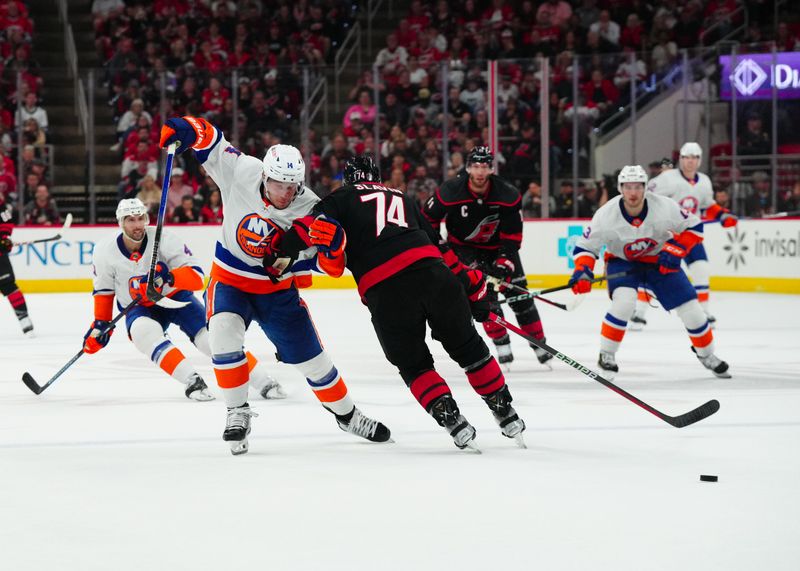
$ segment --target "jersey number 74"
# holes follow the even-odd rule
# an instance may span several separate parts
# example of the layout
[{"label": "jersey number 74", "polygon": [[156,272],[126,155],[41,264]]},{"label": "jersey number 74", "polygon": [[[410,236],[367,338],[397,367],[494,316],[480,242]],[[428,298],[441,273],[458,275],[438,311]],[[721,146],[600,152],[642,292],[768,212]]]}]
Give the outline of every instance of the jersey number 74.
[{"label": "jersey number 74", "polygon": [[395,195],[390,196],[388,208],[386,202],[387,195],[383,192],[375,192],[359,196],[360,200],[365,203],[371,201],[375,201],[376,209],[376,237],[381,234],[387,223],[408,229],[403,200],[401,196]]}]

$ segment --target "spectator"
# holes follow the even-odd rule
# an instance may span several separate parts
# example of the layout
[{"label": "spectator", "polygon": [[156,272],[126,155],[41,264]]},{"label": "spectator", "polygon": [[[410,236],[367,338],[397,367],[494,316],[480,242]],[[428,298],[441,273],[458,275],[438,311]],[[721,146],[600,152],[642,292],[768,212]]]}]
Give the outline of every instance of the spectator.
[{"label": "spectator", "polygon": [[[184,169],[179,168],[173,168],[170,179],[170,183],[167,201],[168,212],[175,210],[180,206],[183,200],[187,195],[191,197],[194,195],[194,188],[184,183]],[[198,213],[199,216],[199,208]]]},{"label": "spectator", "polygon": [[200,209],[195,204],[192,194],[186,194],[180,200],[180,205],[172,212],[171,221],[174,223],[184,224],[191,223],[200,223]]},{"label": "spectator", "polygon": [[24,123],[26,120],[31,118],[36,120],[39,127],[46,133],[48,129],[48,118],[47,113],[43,108],[38,105],[38,98],[35,92],[30,92],[25,95],[24,101],[24,105],[19,108],[15,117],[17,124]]},{"label": "spectator", "polygon": [[407,189],[407,187],[404,173],[402,168],[393,168],[389,179],[387,185],[392,188],[399,190],[405,193]]},{"label": "spectator", "polygon": [[25,206],[23,212],[25,224],[50,226],[59,223],[61,220],[55,201],[51,198],[48,187],[44,184],[39,184],[36,188],[34,195],[34,199]]},{"label": "spectator", "polygon": [[210,121],[215,121],[216,117],[222,113],[225,103],[230,97],[230,93],[221,83],[216,77],[212,77],[209,82],[209,86],[202,92],[202,111],[205,117]]},{"label": "spectator", "polygon": [[8,202],[16,200],[17,194],[17,181],[13,172],[5,168],[3,161],[0,161],[0,195],[5,199],[0,202]]},{"label": "spectator", "polygon": [[757,171],[753,174],[752,181],[752,193],[747,198],[745,202],[745,215],[753,217],[762,217],[768,214],[775,214],[775,209],[772,202],[772,195],[769,175],[763,171]]},{"label": "spectator", "polygon": [[427,200],[434,194],[438,187],[437,182],[428,175],[428,170],[425,164],[419,164],[415,169],[413,179],[407,184],[406,194],[415,200],[422,207]]},{"label": "spectator", "polygon": [[591,26],[594,23],[600,19],[600,11],[597,7],[597,0],[581,0],[581,7],[577,10],[578,22],[578,26],[584,30],[588,30]]},{"label": "spectator", "polygon": [[[527,218],[542,218],[542,204],[541,187],[538,181],[532,181],[528,183],[526,191],[522,197],[521,207],[523,216]],[[552,196],[549,199],[549,216],[555,216],[555,201]]]},{"label": "spectator", "polygon": [[474,77],[469,77],[467,80],[467,88],[460,93],[459,100],[467,106],[473,113],[484,108],[486,104],[484,91],[480,87],[478,79]]},{"label": "spectator", "polygon": [[376,58],[375,63],[381,70],[384,78],[389,78],[396,77],[401,69],[406,67],[408,63],[408,53],[405,47],[399,45],[396,33],[391,33],[386,36],[386,47],[380,50]]},{"label": "spectator", "polygon": [[209,195],[207,203],[202,208],[200,212],[201,222],[209,224],[221,224],[223,220],[223,209],[221,197],[221,193],[219,189],[214,189]]},{"label": "spectator", "polygon": [[[771,153],[771,143],[769,135],[763,129],[763,122],[760,114],[755,111],[750,111],[747,116],[745,131],[740,135],[739,148],[739,152],[743,155],[766,155]],[[756,164],[752,162],[747,164]]]},{"label": "spectator", "polygon": [[[625,46],[623,50],[624,54],[624,58],[617,68],[613,81],[616,88],[620,91],[629,90],[632,77],[636,78],[637,83],[645,80],[647,76],[647,68],[645,62],[635,54],[633,48],[629,46]],[[633,56],[633,61],[630,60]]]},{"label": "spectator", "polygon": [[30,172],[25,175],[24,181],[24,185],[22,191],[24,200],[27,200],[34,196],[36,190],[39,185],[43,183],[42,177],[33,172]]},{"label": "spectator", "polygon": [[136,196],[146,206],[151,217],[154,218],[158,215],[162,191],[153,176],[145,175],[142,179],[139,185],[139,190]]},{"label": "spectator", "polygon": [[560,191],[555,200],[554,218],[572,218],[574,209],[574,190],[572,181],[568,180],[562,180],[560,187]]},{"label": "spectator", "polygon": [[624,47],[629,47],[635,50],[640,50],[644,47],[643,43],[644,37],[643,39],[644,30],[643,25],[636,13],[630,13],[627,18],[625,27],[622,31],[620,38],[620,44]]},{"label": "spectator", "polygon": [[714,195],[714,199],[717,204],[721,207],[728,210],[734,210],[731,204],[730,195],[726,188],[725,188],[715,190]]},{"label": "spectator", "polygon": [[539,6],[537,13],[537,22],[547,21],[558,28],[565,28],[572,16],[572,9],[569,3],[564,0],[547,0]]},{"label": "spectator", "polygon": [[578,218],[592,218],[594,214],[605,201],[602,201],[600,191],[597,185],[592,182],[587,186],[582,180],[578,185],[580,193],[578,200]]},{"label": "spectator", "polygon": [[42,146],[46,143],[46,135],[39,125],[36,119],[32,118],[28,118],[23,123],[23,144],[27,145]]},{"label": "spectator", "polygon": [[267,105],[264,92],[259,90],[253,94],[252,102],[250,108],[245,111],[247,120],[248,130],[247,137],[253,137],[259,136],[264,133],[275,127],[278,122],[278,117],[273,107]]},{"label": "spectator", "polygon": [[390,91],[386,95],[384,104],[381,108],[381,113],[386,119],[389,125],[400,125],[402,128],[409,124],[409,111],[406,105],[399,102],[395,93]]},{"label": "spectator", "polygon": [[144,108],[144,102],[140,97],[132,101],[128,110],[122,116],[118,122],[116,130],[118,142],[110,148],[113,151],[119,151],[122,143],[127,135],[129,130],[137,125],[140,117],[145,117],[150,124],[152,124],[152,117]]},{"label": "spectator", "polygon": [[358,96],[358,102],[347,109],[343,120],[343,124],[345,128],[351,127],[351,116],[357,113],[364,126],[370,126],[375,122],[377,111],[377,106],[373,104],[371,93],[367,90],[362,90]]},{"label": "spectator", "polygon": [[796,181],[793,186],[791,191],[784,196],[780,203],[780,211],[785,212],[792,213],[792,215],[796,215],[800,210],[800,181]]},{"label": "spectator", "polygon": [[620,42],[621,30],[620,26],[611,19],[610,12],[605,9],[600,11],[599,18],[597,21],[591,24],[588,31],[596,33],[602,38],[614,46],[618,46]]},{"label": "spectator", "polygon": [[121,177],[125,178],[133,171],[137,169],[138,165],[143,162],[146,166],[146,173],[153,178],[157,178],[159,154],[157,148],[146,139],[138,141],[135,147],[126,152],[121,168]]},{"label": "spectator", "polygon": [[592,101],[597,107],[601,116],[611,112],[619,97],[619,92],[610,80],[604,78],[602,70],[596,68],[592,72],[590,81],[583,85],[583,90],[587,101]]}]

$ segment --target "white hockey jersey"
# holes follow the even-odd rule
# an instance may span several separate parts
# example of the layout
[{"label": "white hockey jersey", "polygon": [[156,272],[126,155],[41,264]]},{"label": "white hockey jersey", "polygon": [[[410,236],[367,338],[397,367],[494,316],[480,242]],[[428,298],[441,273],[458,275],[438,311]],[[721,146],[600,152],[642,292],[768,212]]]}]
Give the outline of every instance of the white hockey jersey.
[{"label": "white hockey jersey", "polygon": [[596,260],[604,244],[609,255],[631,261],[638,261],[653,263],[657,261],[657,256],[667,241],[687,230],[702,237],[702,224],[697,216],[681,208],[673,200],[647,192],[643,212],[637,217],[632,217],[625,212],[621,196],[613,197],[595,213],[590,224],[576,243],[573,255],[575,259],[582,255],[589,255]]},{"label": "white hockey jersey", "polygon": [[672,199],[686,210],[701,217],[705,214],[706,210],[715,204],[713,193],[713,187],[709,177],[702,173],[698,172],[693,180],[686,179],[678,167],[666,171],[649,181],[647,189],[652,192]]},{"label": "white hockey jersey", "polygon": [[[153,243],[156,227],[146,227],[141,251],[132,253],[127,250],[121,232],[97,244],[93,252],[93,295],[115,295],[120,309],[132,302],[131,291],[138,290],[141,278],[148,274],[152,257]],[[186,266],[192,267],[202,276],[203,270],[188,247],[182,240],[165,228],[162,232],[157,260],[163,262],[172,270]],[[184,300],[193,295],[190,291],[180,290],[164,285],[163,294],[178,300]]]},{"label": "white hockey jersey", "polygon": [[316,247],[302,252],[301,259],[294,263],[291,269],[282,275],[278,283],[273,283],[264,270],[262,260],[267,247],[274,238],[290,228],[294,220],[310,213],[313,207],[319,200],[313,191],[302,185],[292,203],[286,209],[277,209],[262,198],[261,194],[263,166],[261,159],[247,155],[230,145],[221,131],[215,128],[214,137],[206,149],[196,149],[196,156],[208,173],[220,188],[225,213],[221,236],[217,242],[211,272],[211,278],[250,293],[268,293],[290,288],[295,282],[298,287],[307,287],[311,285],[311,270],[316,268]]}]

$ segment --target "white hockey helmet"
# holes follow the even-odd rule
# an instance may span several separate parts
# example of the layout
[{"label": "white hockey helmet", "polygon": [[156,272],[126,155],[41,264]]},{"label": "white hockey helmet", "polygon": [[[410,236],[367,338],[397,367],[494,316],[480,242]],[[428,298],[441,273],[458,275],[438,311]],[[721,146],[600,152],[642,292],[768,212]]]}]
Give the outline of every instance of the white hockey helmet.
[{"label": "white hockey helmet", "polygon": [[132,198],[130,199],[124,199],[119,202],[116,211],[116,218],[121,227],[124,218],[128,216],[137,216],[148,215],[148,219],[146,223],[149,223],[148,208],[137,198]]},{"label": "white hockey helmet", "polygon": [[281,182],[301,184],[305,181],[305,164],[299,150],[295,147],[290,145],[278,144],[270,147],[267,151],[263,160],[264,172],[265,178],[275,180]]},{"label": "white hockey helmet", "polygon": [[623,183],[627,183],[634,182],[641,183],[646,187],[648,180],[648,176],[644,168],[639,165],[626,165],[621,170],[618,176],[618,190],[622,190]]},{"label": "white hockey helmet", "polygon": [[687,142],[682,145],[680,152],[680,157],[698,157],[698,159],[702,160],[702,149],[698,143],[694,142]]}]

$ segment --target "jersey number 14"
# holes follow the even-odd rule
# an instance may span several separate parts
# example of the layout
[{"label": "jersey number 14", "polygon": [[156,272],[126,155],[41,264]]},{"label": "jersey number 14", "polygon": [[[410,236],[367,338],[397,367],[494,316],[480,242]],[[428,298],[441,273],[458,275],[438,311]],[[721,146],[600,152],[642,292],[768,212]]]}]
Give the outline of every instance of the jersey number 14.
[{"label": "jersey number 14", "polygon": [[408,227],[406,219],[403,200],[401,196],[395,195],[390,196],[388,208],[386,202],[387,195],[382,192],[375,192],[359,196],[361,201],[365,203],[374,200],[376,204],[376,237],[381,234],[387,223],[406,228]]}]

